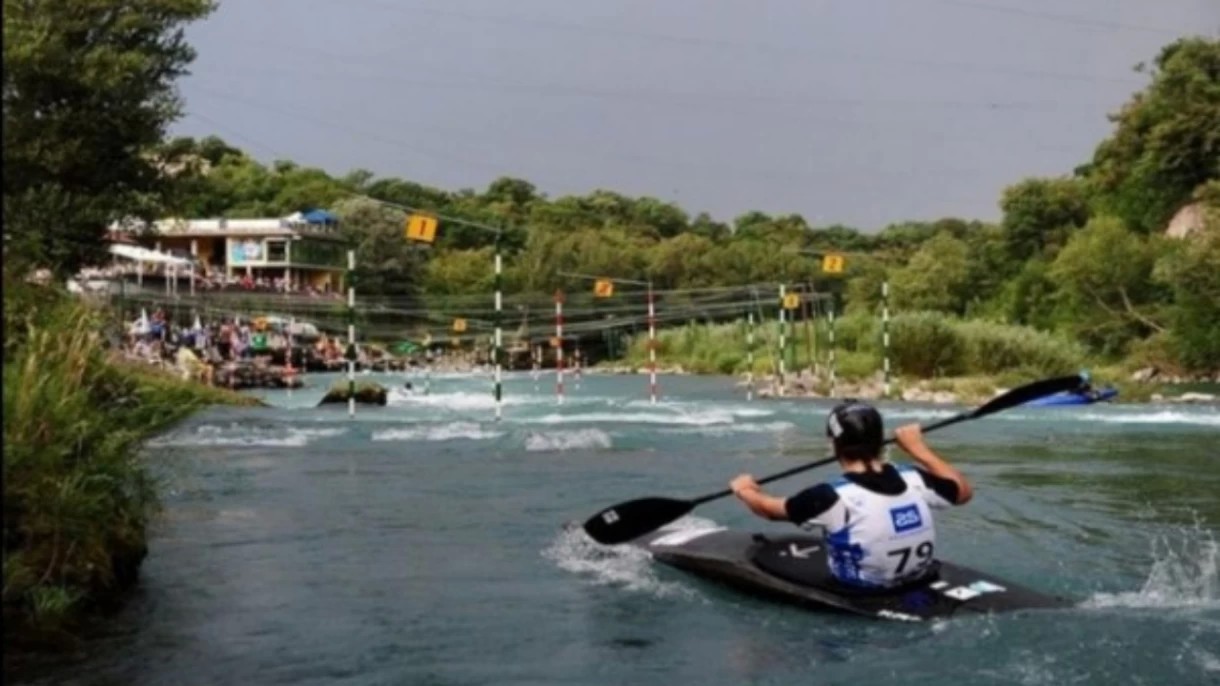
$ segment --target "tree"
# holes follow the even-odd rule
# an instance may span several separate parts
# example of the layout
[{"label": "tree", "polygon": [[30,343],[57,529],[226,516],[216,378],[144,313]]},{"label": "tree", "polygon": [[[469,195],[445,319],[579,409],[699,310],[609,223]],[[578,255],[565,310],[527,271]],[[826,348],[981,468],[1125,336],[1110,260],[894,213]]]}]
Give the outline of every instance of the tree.
[{"label": "tree", "polygon": [[877,242],[875,236],[866,235],[851,227],[840,225],[834,225],[827,227],[810,230],[810,247],[814,249],[852,251],[867,251],[875,248]]},{"label": "tree", "polygon": [[990,304],[990,308],[1006,321],[1045,330],[1056,329],[1058,304],[1056,283],[1049,276],[1049,262],[1035,258],[1021,264],[1017,273],[1003,284],[999,292]]},{"label": "tree", "polygon": [[1179,362],[1187,369],[1209,372],[1220,370],[1220,213],[1211,216],[1202,231],[1172,242],[1167,253],[1155,266],[1154,279],[1172,290],[1173,303],[1168,312],[1170,327],[1169,337]]},{"label": "tree", "polygon": [[716,221],[706,212],[701,212],[692,220],[689,231],[697,235],[701,235],[714,241],[721,241],[729,237],[731,233],[729,226],[724,223]]},{"label": "tree", "polygon": [[4,232],[6,259],[14,257],[53,267],[60,273],[74,273],[80,266],[103,257],[108,223],[132,215],[153,218],[171,175],[165,172],[171,162],[151,154],[163,139],[167,125],[180,114],[180,103],[173,85],[195,56],[184,37],[184,25],[207,15],[214,7],[212,0],[91,0],[85,3],[56,0],[4,0],[3,153]]},{"label": "tree", "polygon": [[1127,229],[1122,220],[1114,217],[1097,217],[1074,235],[1052,264],[1049,273],[1072,315],[1071,326],[1079,337],[1104,352],[1119,353],[1130,339],[1165,330],[1155,304],[1160,298],[1150,279],[1155,255],[1147,239]]},{"label": "tree", "polygon": [[1176,211],[1187,202],[1196,188],[1207,181],[1220,178],[1220,73],[1220,40],[1203,38],[1181,39],[1165,47],[1157,58],[1149,87],[1132,98],[1112,120],[1116,125],[1114,133],[1099,145],[1086,172],[1101,211],[1121,217],[1131,228],[1145,233],[1161,230]]},{"label": "tree", "polygon": [[964,241],[968,247],[968,277],[965,289],[968,295],[968,311],[976,311],[986,308],[988,302],[1004,288],[1005,276],[1018,271],[1019,267],[1009,260],[1004,232],[1000,227],[993,225],[985,225],[974,228],[965,235]]},{"label": "tree", "polygon": [[968,245],[946,232],[938,234],[926,242],[911,258],[908,264],[894,274],[892,281],[893,295],[896,306],[905,310],[932,310],[959,314],[963,312],[968,295],[966,288],[969,282]]},{"label": "tree", "polygon": [[1083,183],[1077,179],[1067,178],[1042,179],[1031,177],[1005,189],[1000,204],[1003,214],[1002,226],[1009,256],[1013,265],[1037,256],[1052,257],[1066,242],[1071,232],[1085,224],[1089,217],[1088,203]]},{"label": "tree", "polygon": [[477,250],[454,250],[437,253],[429,259],[424,270],[424,290],[429,295],[461,295],[473,293],[490,293],[494,285],[493,252],[489,247]]},{"label": "tree", "polygon": [[657,244],[649,253],[649,273],[654,277],[654,284],[658,289],[704,287],[712,285],[719,279],[719,275],[715,274],[709,269],[707,264],[709,255],[714,249],[714,243],[709,239],[694,233],[686,233]]},{"label": "tree", "polygon": [[352,198],[336,203],[332,209],[340,221],[340,229],[356,251],[356,283],[362,294],[376,296],[413,296],[418,293],[423,261],[418,247],[403,238],[403,212],[367,198]]}]

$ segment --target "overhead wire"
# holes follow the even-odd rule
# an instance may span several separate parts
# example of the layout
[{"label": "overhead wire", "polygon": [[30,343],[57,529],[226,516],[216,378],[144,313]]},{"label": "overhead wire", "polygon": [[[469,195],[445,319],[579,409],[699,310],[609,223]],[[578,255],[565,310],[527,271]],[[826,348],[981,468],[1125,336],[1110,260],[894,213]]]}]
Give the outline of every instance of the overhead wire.
[{"label": "overhead wire", "polygon": [[[549,30],[692,46],[720,51],[731,50],[777,55],[785,58],[817,56],[843,58],[860,63],[886,64],[1003,74],[1028,78],[1125,83],[1136,83],[1133,79],[1031,69],[1000,65],[918,59],[907,56],[887,58],[868,53],[857,53],[804,47],[800,49],[761,43],[746,43],[718,38],[683,36],[619,28],[610,26],[594,26],[553,20],[502,14],[496,15],[475,13],[446,7],[423,6],[377,0],[342,0],[345,8],[361,5],[375,7],[390,13],[423,15],[495,24],[524,26]],[[311,0],[325,4],[335,4],[324,0]]]},{"label": "overhead wire", "polygon": [[1145,26],[1103,19],[1095,19],[1074,15],[1066,15],[1006,5],[998,5],[968,0],[934,0],[939,3],[983,11],[1018,16],[1061,24],[1126,31],[1152,33],[1164,35],[1181,36],[1191,32],[1168,28]]}]

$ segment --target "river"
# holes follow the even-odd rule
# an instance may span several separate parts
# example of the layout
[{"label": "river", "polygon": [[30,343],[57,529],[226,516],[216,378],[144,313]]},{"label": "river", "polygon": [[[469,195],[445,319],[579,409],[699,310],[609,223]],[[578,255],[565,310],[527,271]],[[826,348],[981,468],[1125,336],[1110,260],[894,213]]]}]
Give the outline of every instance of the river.
[{"label": "river", "polygon": [[[913,625],[820,614],[751,598],[654,564],[642,553],[594,546],[581,532],[562,528],[616,501],[648,495],[691,497],[722,488],[740,471],[763,475],[825,455],[822,421],[829,403],[806,400],[749,401],[726,378],[662,378],[662,403],[650,407],[644,377],[587,376],[557,405],[553,377],[509,376],[503,422],[494,423],[488,378],[438,375],[426,397],[394,393],[387,408],[359,408],[353,420],[343,408],[312,408],[332,377],[311,376],[308,389],[263,393],[273,408],[208,409],[151,442],[145,452],[164,483],[165,505],[152,537],[139,589],[106,634],[89,640],[79,659],[36,668],[19,679],[27,684],[133,685],[260,684],[635,684],[639,685],[777,683],[1220,684],[1220,552],[1220,408],[1146,405],[1019,409],[931,434],[928,442],[959,464],[977,485],[974,503],[938,517],[938,554],[1078,602],[1075,608]],[[702,507],[678,526],[716,524],[774,531],[791,528],[755,519],[728,498]],[[947,417],[953,408],[881,404],[888,425]],[[773,485],[783,495],[831,472],[822,470]],[[372,377],[399,388],[404,376]]]}]

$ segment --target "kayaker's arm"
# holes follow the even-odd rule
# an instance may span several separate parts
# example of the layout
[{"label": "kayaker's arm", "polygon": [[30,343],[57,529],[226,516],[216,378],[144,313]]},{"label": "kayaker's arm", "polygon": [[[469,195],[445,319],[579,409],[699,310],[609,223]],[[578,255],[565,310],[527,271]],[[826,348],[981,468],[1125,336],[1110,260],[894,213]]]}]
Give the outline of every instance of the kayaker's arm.
[{"label": "kayaker's arm", "polygon": [[961,505],[970,501],[973,494],[972,486],[962,473],[933,451],[923,440],[921,427],[917,424],[910,424],[897,429],[895,433],[896,443],[925,469],[935,476],[954,482],[957,486],[957,498],[955,504]]},{"label": "kayaker's arm", "polygon": [[734,494],[755,514],[770,520],[779,521],[786,521],[788,517],[785,504],[785,499],[770,495],[763,491],[752,475],[743,474],[730,481],[730,487]]}]

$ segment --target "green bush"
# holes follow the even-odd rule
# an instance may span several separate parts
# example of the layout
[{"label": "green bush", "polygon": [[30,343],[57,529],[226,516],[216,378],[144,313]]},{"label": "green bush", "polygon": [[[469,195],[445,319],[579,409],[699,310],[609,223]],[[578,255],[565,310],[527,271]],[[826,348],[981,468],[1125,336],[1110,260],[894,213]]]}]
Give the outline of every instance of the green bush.
[{"label": "green bush", "polygon": [[932,312],[903,313],[891,320],[891,358],[897,373],[925,377],[956,375],[967,371],[963,361],[963,340],[954,326],[955,322],[944,314]]},{"label": "green bush", "polygon": [[145,552],[145,527],[156,506],[155,483],[137,453],[141,439],[208,402],[234,399],[228,392],[192,384],[152,371],[111,363],[104,341],[105,314],[55,291],[5,283],[6,339],[4,375],[4,577],[3,600],[6,639],[45,641],[66,637],[81,612],[105,600],[132,581]]},{"label": "green bush", "polygon": [[1081,346],[1059,338],[1051,334],[1027,327],[976,320],[957,322],[954,327],[963,339],[966,367],[970,373],[995,374],[1012,370],[1023,370],[1030,376],[1045,376],[1074,373],[1084,365],[1085,352]]},{"label": "green bush", "polygon": [[837,349],[842,351],[863,352],[880,351],[881,345],[880,319],[875,315],[870,313],[857,312],[837,320],[835,329]]},{"label": "green bush", "polygon": [[[922,378],[968,375],[1010,375],[1021,378],[1069,373],[1088,366],[1085,349],[1078,344],[1029,327],[976,320],[965,321],[938,312],[910,312],[893,317],[890,324],[891,342],[890,355],[894,374]],[[709,326],[698,324],[658,332],[658,362],[663,366],[678,364],[695,373],[733,374],[746,372],[745,327],[738,323]],[[836,373],[842,379],[859,379],[872,376],[882,369],[880,320],[876,317],[860,313],[836,320]],[[755,330],[755,374],[774,373],[777,356],[778,324],[771,322]],[[803,367],[809,364],[804,326],[799,324],[789,330],[790,366]],[[632,366],[643,366],[647,360],[647,336],[634,337],[625,361]],[[828,360],[827,321],[818,321],[816,360],[822,365]]]},{"label": "green bush", "polygon": [[836,354],[836,375],[843,379],[862,379],[871,377],[881,370],[881,364],[878,356],[872,353],[843,351]]}]

